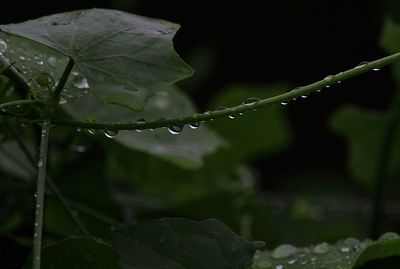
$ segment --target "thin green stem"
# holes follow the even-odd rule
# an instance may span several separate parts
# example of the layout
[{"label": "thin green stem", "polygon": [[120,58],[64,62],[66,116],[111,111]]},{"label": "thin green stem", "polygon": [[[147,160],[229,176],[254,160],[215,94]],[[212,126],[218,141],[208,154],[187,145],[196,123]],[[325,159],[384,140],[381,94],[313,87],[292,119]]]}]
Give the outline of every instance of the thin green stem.
[{"label": "thin green stem", "polygon": [[230,115],[243,113],[264,107],[268,105],[286,102],[288,102],[294,98],[307,95],[337,83],[372,70],[376,70],[400,60],[400,52],[380,59],[375,61],[357,66],[349,70],[334,75],[330,75],[321,80],[303,87],[296,88],[295,90],[269,98],[250,103],[219,110],[206,112],[201,114],[196,114],[181,118],[167,119],[145,122],[93,122],[74,120],[70,120],[53,118],[51,123],[56,125],[90,129],[115,130],[136,130],[151,129],[174,126],[181,126],[186,124],[207,121],[218,118],[225,117]]},{"label": "thin green stem", "polygon": [[0,52],[0,66],[6,68],[3,74],[8,77],[16,83],[18,87],[22,88],[26,93],[29,89],[29,86],[24,77],[18,71],[8,59],[6,59]]},{"label": "thin green stem", "polygon": [[16,101],[12,101],[0,104],[0,109],[7,109],[9,107],[13,107],[26,105],[39,104],[46,104],[45,102],[38,100],[14,100]]},{"label": "thin green stem", "polygon": [[58,100],[68,78],[73,68],[74,64],[74,60],[71,58],[70,57],[67,65],[64,71],[56,88],[54,92],[53,97],[54,100]]},{"label": "thin green stem", "polygon": [[388,165],[392,156],[396,141],[396,131],[400,124],[400,90],[398,90],[394,101],[388,121],[383,136],[375,175],[374,176],[374,199],[373,204],[372,219],[371,236],[375,238],[380,235],[381,230],[384,208],[384,187],[386,182],[387,176]]},{"label": "thin green stem", "polygon": [[39,155],[37,167],[38,167],[37,185],[36,192],[35,220],[34,226],[33,247],[33,269],[40,269],[41,259],[42,232],[43,228],[44,199],[45,193],[45,189],[46,169],[47,163],[48,145],[50,126],[50,120],[45,120],[42,125],[41,138]]},{"label": "thin green stem", "polygon": [[[82,234],[87,236],[90,235],[86,227],[75,213],[70,205],[70,203],[57,186],[54,182],[49,175],[46,175],[46,180],[51,191],[64,207],[74,223],[78,227]],[[36,162],[20,136],[10,124],[6,122],[8,129],[16,140],[20,149],[22,150],[24,154],[32,165],[36,167]]]}]

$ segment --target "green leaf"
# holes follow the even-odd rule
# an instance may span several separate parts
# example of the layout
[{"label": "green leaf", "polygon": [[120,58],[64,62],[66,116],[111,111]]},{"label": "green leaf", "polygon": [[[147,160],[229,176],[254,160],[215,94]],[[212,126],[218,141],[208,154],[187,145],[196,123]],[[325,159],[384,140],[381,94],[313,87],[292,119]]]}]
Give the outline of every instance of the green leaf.
[{"label": "green leaf", "polygon": [[378,241],[373,242],[369,239],[362,241],[352,238],[340,241],[333,245],[327,243],[323,243],[305,248],[300,248],[290,245],[282,245],[276,248],[271,252],[269,251],[257,252],[254,257],[253,269],[323,269],[336,268],[345,269],[358,268],[370,261],[396,256],[400,256],[400,238],[397,234],[391,233],[387,233],[381,237]]},{"label": "green leaf", "polygon": [[[207,155],[212,153],[223,144],[223,140],[212,131],[203,126],[195,130],[190,129],[186,126],[182,132],[178,135],[173,135],[169,133],[167,129],[157,129],[153,131],[147,130],[140,132],[132,131],[119,133],[115,140],[126,147],[152,154],[178,165],[188,168],[195,168],[202,165],[202,159]],[[76,118],[88,120],[113,122],[114,121],[136,121],[142,119],[149,121],[156,120],[163,118],[172,118],[185,116],[193,114],[195,111],[194,107],[186,95],[176,89],[171,88],[159,92],[150,99],[143,112],[134,112],[121,106],[109,105],[105,105],[94,97],[91,93],[73,102],[70,102],[63,106],[68,113]]]},{"label": "green leaf", "polygon": [[211,268],[226,269],[244,269],[251,265],[253,255],[255,250],[253,244],[236,235],[225,225],[219,221],[212,219],[206,220],[199,222],[182,219],[163,219],[136,224],[116,232],[113,242],[120,255],[120,264],[123,269],[137,269],[141,268],[154,269],[164,268],[177,269],[207,269]]},{"label": "green leaf", "polygon": [[9,140],[0,144],[0,169],[4,172],[8,174],[16,177],[25,181],[30,181],[35,176],[36,172],[34,168],[31,164],[29,160],[24,153],[20,148],[15,140]]},{"label": "green leaf", "polygon": [[[291,144],[292,140],[291,129],[285,114],[283,110],[279,107],[270,106],[261,109],[255,113],[251,112],[244,115],[230,115],[236,117],[232,120],[218,120],[209,124],[223,137],[229,142],[229,148],[225,151],[220,153],[225,156],[220,159],[226,162],[238,162],[252,160],[258,157],[273,154],[281,151],[285,149]],[[209,107],[214,109],[219,107],[228,106],[234,106],[240,104],[249,97],[265,98],[276,95],[288,90],[289,86],[283,83],[277,83],[268,85],[233,85],[225,89],[218,95],[214,98]]]},{"label": "green leaf", "polygon": [[[74,268],[97,269],[121,269],[117,262],[118,258],[118,254],[111,246],[92,238],[77,238],[71,237],[43,249],[42,256],[42,262],[41,269],[70,269]],[[30,261],[25,266],[26,269],[31,268]]]},{"label": "green leaf", "polygon": [[380,44],[383,49],[389,53],[396,53],[400,51],[400,26],[393,21],[390,17],[386,17],[384,23],[383,30],[381,34],[380,40]]},{"label": "green leaf", "polygon": [[[57,14],[17,24],[1,25],[0,30],[11,35],[6,38],[10,45],[6,52],[6,56],[20,63],[20,68],[33,70],[30,78],[43,71],[55,75],[54,80],[58,79],[60,75],[60,67],[65,65],[66,58],[60,55],[68,56],[75,61],[74,73],[69,83],[83,91],[89,86],[94,95],[105,102],[122,105],[134,110],[142,110],[146,102],[154,93],[179,80],[191,75],[192,71],[178,56],[173,49],[172,38],[180,26],[165,21],[143,17],[116,10],[96,9],[76,11]],[[16,36],[22,37],[53,49],[61,54],[49,55],[49,51],[31,43],[12,41]],[[57,72],[48,70],[55,67]],[[72,94],[67,92],[66,96]]]},{"label": "green leaf", "polygon": [[[330,126],[334,131],[345,139],[349,148],[348,166],[353,177],[367,186],[372,187],[374,177],[376,172],[379,155],[380,150],[382,146],[383,138],[388,119],[386,114],[377,111],[367,110],[356,106],[348,105],[338,110],[332,117],[330,121]],[[389,159],[388,170],[389,175],[393,175],[397,170],[400,165],[400,125],[396,131],[396,142],[392,155]]]}]

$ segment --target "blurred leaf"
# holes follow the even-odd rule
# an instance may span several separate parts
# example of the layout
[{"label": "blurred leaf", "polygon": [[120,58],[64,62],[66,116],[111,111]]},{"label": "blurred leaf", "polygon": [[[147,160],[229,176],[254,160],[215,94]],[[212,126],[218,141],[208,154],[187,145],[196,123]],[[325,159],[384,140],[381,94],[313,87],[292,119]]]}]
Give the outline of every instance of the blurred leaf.
[{"label": "blurred leaf", "polygon": [[317,245],[305,248],[298,248],[291,245],[282,245],[278,247],[272,252],[266,251],[256,253],[254,259],[253,269],[294,269],[298,268],[311,269],[339,268],[344,269],[358,268],[367,262],[373,260],[382,259],[393,256],[400,256],[400,237],[394,233],[389,233],[382,236],[380,240],[375,242],[368,240],[360,241],[354,238],[350,238],[338,242],[334,245],[330,245],[326,243],[322,243]]},{"label": "blurred leaf", "polygon": [[[229,148],[221,152],[216,158],[226,163],[232,162],[235,163],[243,161],[253,160],[258,157],[273,154],[279,152],[287,148],[292,143],[292,136],[291,129],[283,110],[278,107],[271,106],[260,109],[255,113],[250,112],[242,116],[238,115],[231,115],[235,117],[233,120],[217,120],[209,124],[214,129],[229,142]],[[223,90],[222,93],[216,96],[209,105],[210,108],[215,108],[231,106],[240,104],[249,97],[265,98],[276,95],[285,91],[289,88],[287,84],[272,84],[263,86],[245,85],[234,85]]]},{"label": "blurred leaf", "polygon": [[[381,146],[383,141],[383,136],[387,121],[387,116],[380,112],[368,110],[350,105],[348,105],[338,110],[333,116],[330,121],[330,126],[334,131],[345,139],[348,144],[349,150],[348,165],[352,176],[368,187],[372,187],[373,179],[376,174],[376,170]],[[396,132],[396,145],[393,149],[393,153],[388,164],[388,171],[389,175],[395,173],[400,166],[400,126],[398,126]]]},{"label": "blurred leaf", "polygon": [[36,174],[36,172],[34,168],[23,152],[20,148],[15,140],[8,140],[0,144],[0,169],[4,172],[21,179],[28,181],[32,179]]},{"label": "blurred leaf", "polygon": [[179,269],[183,268],[198,269],[207,269],[211,268],[226,269],[244,269],[251,265],[252,258],[255,250],[252,244],[244,239],[236,235],[225,225],[219,221],[211,219],[198,222],[182,219],[163,219],[136,224],[115,232],[114,243],[120,254],[120,264],[122,268],[142,268],[155,269],[164,268]]},{"label": "blurred leaf", "polygon": [[[61,66],[65,66],[66,56],[71,57],[75,62],[75,70],[79,74],[74,74],[70,86],[83,90],[87,89],[89,85],[96,96],[105,102],[122,105],[134,110],[142,110],[146,102],[154,93],[179,80],[191,75],[192,71],[178,56],[173,49],[172,39],[179,26],[165,21],[147,18],[116,10],[96,9],[76,11],[57,14],[17,24],[1,25],[0,30],[9,34],[6,39],[8,42],[17,36],[32,40],[55,50],[61,54],[49,55],[48,49],[24,42],[17,38],[18,42],[11,42],[6,55],[17,62],[22,70],[30,70],[31,76],[42,71],[58,76],[52,76],[55,80],[59,78]],[[57,66],[57,74],[51,69]]]},{"label": "blurred leaf", "polygon": [[[380,42],[379,40],[380,45],[387,53],[392,54],[399,52],[400,52],[400,25],[395,23],[392,18],[388,17],[386,17],[384,23],[382,32],[380,38]],[[392,67],[394,72],[393,73],[393,79],[396,81],[397,85],[397,89],[400,90],[400,79],[398,75],[400,71],[400,63],[396,62],[397,63],[394,63]]]},{"label": "blurred leaf", "polygon": [[400,26],[393,21],[390,17],[386,17],[384,22],[383,31],[381,34],[380,40],[380,44],[383,49],[384,49],[389,53],[396,53],[400,51]]},{"label": "blurred leaf", "polygon": [[[115,140],[126,147],[145,152],[159,157],[169,161],[177,165],[188,168],[195,168],[201,166],[205,156],[213,152],[219,147],[224,144],[220,137],[210,130],[204,127],[193,130],[187,127],[178,135],[173,135],[169,133],[167,129],[157,129],[153,131],[147,130],[140,132],[132,131],[119,133]],[[144,119],[148,121],[155,120],[162,118],[170,118],[186,116],[194,113],[195,109],[188,97],[176,89],[167,89],[159,92],[149,100],[143,112],[134,112],[123,107],[112,105],[105,105],[90,94],[64,105],[65,110],[71,115],[78,119],[105,121],[134,121]]]},{"label": "blurred leaf", "polygon": [[[78,238],[72,237],[52,245],[43,249],[42,256],[42,263],[41,268],[46,269],[69,269],[74,268],[97,269],[119,269],[123,268],[118,265],[118,255],[112,247],[93,238]],[[30,260],[24,267],[25,269],[32,268]]]}]

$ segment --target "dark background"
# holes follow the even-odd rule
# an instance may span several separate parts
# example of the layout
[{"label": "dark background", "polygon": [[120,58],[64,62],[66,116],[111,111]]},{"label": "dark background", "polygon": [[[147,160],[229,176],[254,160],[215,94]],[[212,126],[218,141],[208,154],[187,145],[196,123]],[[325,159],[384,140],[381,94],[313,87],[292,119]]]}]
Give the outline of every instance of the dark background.
[{"label": "dark background", "polygon": [[[103,1],[35,1],[28,4],[15,1],[1,7],[0,24],[23,21],[54,13],[94,7],[120,9],[143,16],[156,17],[179,23],[183,26],[175,38],[175,47],[178,52],[196,71],[195,76],[182,83],[183,89],[190,93],[201,110],[205,110],[208,102],[219,89],[236,82],[253,83],[264,83],[280,81],[287,81],[294,87],[314,82],[327,76],[353,67],[363,61],[373,60],[386,55],[378,46],[378,40],[385,15],[391,13],[395,19],[400,18],[400,1],[351,1],[347,0],[335,1],[309,1],[299,0],[265,1],[258,0],[248,1],[187,1],[115,0]],[[273,181],[263,180],[261,184],[263,191],[277,193],[308,186],[309,182],[303,178],[293,181],[291,175],[308,171],[330,171],[335,174],[335,180],[343,180],[349,188],[349,192],[358,197],[370,198],[370,193],[353,182],[348,173],[345,162],[346,150],[344,142],[328,130],[326,122],[331,114],[340,106],[347,103],[359,104],[364,107],[383,110],[389,105],[395,90],[389,67],[377,72],[373,72],[350,80],[330,88],[318,96],[297,102],[290,103],[287,107],[291,123],[295,132],[295,143],[286,151],[265,159],[254,161],[253,166],[258,168],[262,178],[269,177],[282,179]],[[400,228],[395,225],[392,230]]]}]

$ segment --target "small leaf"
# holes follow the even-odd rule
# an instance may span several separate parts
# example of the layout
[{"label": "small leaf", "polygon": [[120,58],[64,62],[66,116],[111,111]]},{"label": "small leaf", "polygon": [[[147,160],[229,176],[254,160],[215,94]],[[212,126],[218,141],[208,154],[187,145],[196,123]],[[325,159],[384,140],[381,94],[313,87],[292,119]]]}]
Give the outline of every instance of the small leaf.
[{"label": "small leaf", "polygon": [[[376,111],[369,110],[349,105],[338,110],[332,117],[330,121],[330,125],[332,129],[346,140],[349,148],[348,166],[352,175],[366,186],[372,187],[374,177],[376,172],[379,155],[383,140],[383,136],[387,123],[387,117],[384,113]],[[389,159],[388,171],[389,175],[393,175],[400,165],[400,126],[398,126],[396,133],[396,143],[392,155]]]},{"label": "small leaf", "polygon": [[161,219],[158,220],[140,223],[127,227],[119,231],[115,232],[113,243],[118,250],[120,257],[120,264],[122,269],[137,269],[141,268],[154,269],[166,268],[175,269],[208,269],[212,268],[225,269],[247,269],[251,264],[253,254],[255,250],[252,244],[244,239],[236,235],[225,225],[219,221],[212,219],[206,220],[199,222],[182,219]]},{"label": "small leaf", "polygon": [[[178,135],[173,135],[166,129],[160,128],[153,131],[147,130],[140,132],[133,131],[119,132],[114,140],[129,148],[149,153],[167,160],[175,164],[188,168],[195,168],[202,165],[202,159],[207,155],[212,153],[224,144],[223,140],[212,131],[203,126],[195,130],[185,126],[183,131]],[[108,122],[123,121],[128,121],[133,122],[144,119],[147,121],[153,121],[162,118],[171,118],[180,117],[193,114],[195,111],[194,107],[189,98],[177,89],[168,89],[160,91],[149,100],[143,112],[134,112],[121,106],[109,105],[105,105],[97,99],[93,97],[91,93],[73,102],[69,102],[63,106],[68,113],[76,118],[83,120],[104,121]]]},{"label": "small leaf", "polygon": [[[75,62],[74,79],[86,81],[86,83],[75,83],[76,88],[83,90],[89,86],[96,96],[105,102],[123,105],[134,110],[142,110],[147,100],[157,91],[175,82],[191,75],[192,71],[178,56],[173,49],[172,38],[180,26],[165,21],[147,18],[116,10],[98,9],[91,9],[57,14],[17,24],[1,25],[0,30],[9,34],[6,40],[12,40],[15,36],[22,37],[49,47],[61,54],[72,58]],[[19,42],[14,42],[15,46],[9,45],[6,56],[18,62],[26,62],[25,69],[32,69],[36,74],[42,69],[42,65],[57,67],[57,80],[60,76],[59,61],[65,67],[66,58],[59,55],[51,55],[44,49],[40,50],[37,45],[28,44],[18,45]],[[29,61],[36,64],[28,66]]]},{"label": "small leaf", "polygon": [[[369,239],[362,241],[352,238],[345,239],[338,242],[334,245],[324,243],[304,248],[286,247],[278,246],[273,252],[265,251],[256,253],[254,257],[253,269],[321,269],[334,268],[347,269],[358,268],[370,261],[396,256],[400,256],[400,240],[398,234],[397,237],[387,238],[384,237],[374,243]],[[276,252],[280,252],[280,256],[273,255]],[[283,252],[284,248],[289,251]]]}]

